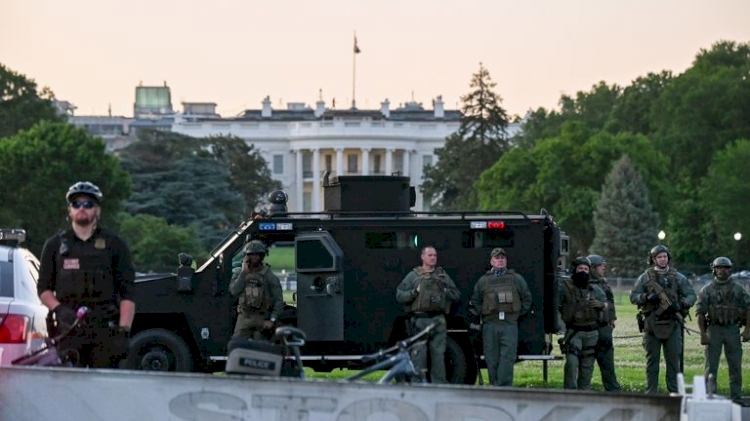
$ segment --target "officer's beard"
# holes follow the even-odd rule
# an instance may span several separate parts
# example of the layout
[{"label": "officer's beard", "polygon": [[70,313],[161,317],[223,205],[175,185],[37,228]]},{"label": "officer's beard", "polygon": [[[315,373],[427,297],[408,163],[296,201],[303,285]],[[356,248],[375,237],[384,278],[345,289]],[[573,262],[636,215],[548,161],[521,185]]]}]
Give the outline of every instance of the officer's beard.
[{"label": "officer's beard", "polygon": [[571,277],[575,286],[579,288],[585,288],[589,285],[590,276],[588,273],[582,272],[575,272]]},{"label": "officer's beard", "polygon": [[91,215],[86,212],[77,212],[73,218],[73,223],[82,227],[87,227],[96,224],[98,219],[96,215]]},{"label": "officer's beard", "polygon": [[728,281],[730,276],[728,272],[724,271],[715,271],[714,275],[718,283],[724,283]]}]

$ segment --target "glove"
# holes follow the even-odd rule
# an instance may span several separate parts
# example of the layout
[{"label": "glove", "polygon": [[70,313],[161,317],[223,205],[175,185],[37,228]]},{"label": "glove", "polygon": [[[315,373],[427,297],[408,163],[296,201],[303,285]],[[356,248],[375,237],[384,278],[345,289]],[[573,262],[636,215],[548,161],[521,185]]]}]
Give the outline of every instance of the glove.
[{"label": "glove", "polygon": [[124,357],[128,352],[129,348],[129,344],[130,330],[124,327],[120,326],[111,330],[110,335],[112,347],[111,349],[112,355]]},{"label": "glove", "polygon": [[680,310],[682,310],[689,309],[691,306],[687,300],[685,299],[680,300],[680,302],[681,307]]},{"label": "glove", "polygon": [[57,328],[59,333],[64,333],[70,330],[73,326],[77,319],[76,312],[72,309],[66,305],[60,304],[51,312],[54,314]]},{"label": "glove", "polygon": [[275,324],[275,321],[269,320],[265,320],[263,323],[263,329],[265,330],[269,330],[273,328]]},{"label": "glove", "polygon": [[604,303],[601,301],[597,299],[590,299],[588,303],[589,308],[596,309],[600,309],[604,308]]},{"label": "glove", "polygon": [[700,336],[700,341],[701,345],[709,345],[710,343],[710,338],[707,332],[706,333],[702,333]]},{"label": "glove", "polygon": [[658,304],[660,301],[658,294],[654,293],[649,293],[651,294],[647,294],[645,301],[648,303],[654,304]]}]

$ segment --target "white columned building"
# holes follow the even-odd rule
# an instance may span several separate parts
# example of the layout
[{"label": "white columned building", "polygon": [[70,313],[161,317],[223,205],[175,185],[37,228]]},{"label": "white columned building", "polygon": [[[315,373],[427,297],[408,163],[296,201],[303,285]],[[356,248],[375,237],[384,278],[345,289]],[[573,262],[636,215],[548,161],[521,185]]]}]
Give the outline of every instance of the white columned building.
[{"label": "white columned building", "polygon": [[[387,175],[399,173],[410,177],[412,185],[416,187],[417,197],[415,211],[429,210],[430,201],[424,198],[419,188],[422,182],[424,165],[437,163],[435,149],[443,146],[446,138],[457,130],[460,124],[460,113],[456,110],[444,110],[442,98],[436,97],[433,110],[424,109],[420,103],[408,102],[391,111],[389,100],[383,101],[379,110],[340,110],[326,109],[323,101],[317,101],[315,109],[300,103],[289,103],[286,110],[272,110],[270,99],[264,98],[261,109],[247,110],[238,117],[226,118],[193,115],[175,118],[171,131],[194,137],[229,135],[240,137],[257,149],[267,161],[273,178],[281,182],[289,197],[289,212],[323,211],[323,174],[327,172],[330,178],[341,175]],[[510,136],[519,131],[518,124],[512,124],[508,131]]]}]

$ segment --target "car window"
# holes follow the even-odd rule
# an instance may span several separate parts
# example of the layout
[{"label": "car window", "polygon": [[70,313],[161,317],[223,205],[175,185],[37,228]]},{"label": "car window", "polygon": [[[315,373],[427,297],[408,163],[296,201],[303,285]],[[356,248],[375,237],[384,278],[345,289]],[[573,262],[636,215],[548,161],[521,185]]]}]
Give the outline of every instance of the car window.
[{"label": "car window", "polygon": [[0,297],[14,297],[14,290],[13,267],[13,262],[0,262]]},{"label": "car window", "polygon": [[39,301],[37,294],[37,286],[39,273],[38,268],[38,262],[34,256],[29,252],[25,250],[21,250],[22,257],[21,261],[25,267],[25,270],[21,270],[18,275],[20,282],[16,284],[18,285],[18,291],[16,291],[16,298],[26,301],[35,302]]}]

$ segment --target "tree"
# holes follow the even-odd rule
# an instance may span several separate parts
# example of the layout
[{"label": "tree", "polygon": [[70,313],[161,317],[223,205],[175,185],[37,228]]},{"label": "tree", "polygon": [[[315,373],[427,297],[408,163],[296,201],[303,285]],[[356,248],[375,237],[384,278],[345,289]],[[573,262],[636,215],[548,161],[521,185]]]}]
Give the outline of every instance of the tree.
[{"label": "tree", "polygon": [[463,104],[461,109],[462,115],[458,131],[447,138],[444,147],[434,150],[438,160],[437,164],[425,168],[422,189],[426,198],[433,199],[435,208],[444,210],[475,209],[479,202],[473,185],[482,172],[494,164],[510,147],[507,131],[509,117],[500,104],[503,100],[492,91],[496,84],[491,79],[488,71],[481,63],[479,71],[471,77],[470,88],[475,89],[461,98]]},{"label": "tree", "polygon": [[665,181],[667,173],[667,159],[655,149],[649,139],[643,136],[624,133],[613,135],[605,131],[592,132],[585,124],[578,122],[564,123],[561,136],[540,141],[529,151],[516,149],[509,152],[481,176],[476,185],[481,210],[511,209],[534,213],[545,207],[571,236],[571,249],[579,253],[586,253],[594,237],[594,229],[591,220],[606,174],[603,168],[610,168],[624,153],[632,156],[651,190],[657,192],[657,206],[667,206],[659,193],[670,187]]},{"label": "tree", "polygon": [[131,183],[128,174],[123,171],[117,158],[106,152],[104,143],[101,139],[90,136],[83,130],[65,123],[43,122],[0,141],[0,180],[0,194],[4,199],[0,220],[2,226],[21,227],[26,229],[28,245],[33,252],[39,253],[46,238],[60,229],[69,228],[66,222],[65,194],[70,185],[78,181],[90,181],[98,185],[104,194],[103,207],[103,225],[116,225],[116,215],[122,207],[121,201],[130,195]]},{"label": "tree", "polygon": [[145,214],[132,215],[122,212],[119,216],[121,222],[120,229],[121,236],[126,240],[132,253],[135,269],[140,272],[154,272],[173,271],[177,265],[177,253],[185,252],[197,259],[205,258],[207,254],[198,240],[199,236],[196,227],[184,227],[168,223],[165,219]]},{"label": "tree", "polygon": [[51,101],[53,95],[49,89],[45,88],[39,93],[35,81],[11,70],[0,63],[0,139],[14,134],[21,130],[26,130],[43,120],[54,122],[62,122],[63,118],[58,115]]},{"label": "tree", "polygon": [[240,194],[231,188],[228,165],[222,160],[217,160],[210,156],[191,155],[173,162],[165,162],[162,168],[146,173],[131,172],[132,159],[123,160],[123,166],[130,171],[133,179],[135,193],[131,197],[126,204],[126,211],[134,215],[147,214],[165,219],[168,224],[174,224],[186,227],[195,224],[204,249],[210,249],[223,239],[228,231],[240,223],[240,219],[232,219],[232,215],[239,215],[243,207],[243,202]]},{"label": "tree", "polygon": [[241,193],[245,201],[244,217],[250,217],[255,208],[263,202],[266,194],[276,190],[282,189],[281,183],[272,179],[270,170],[265,160],[260,154],[259,150],[255,149],[254,145],[248,145],[243,139],[233,136],[218,136],[205,139],[209,149],[215,157],[229,163],[230,183],[233,189]]},{"label": "tree", "polygon": [[747,181],[750,177],[750,140],[737,140],[716,154],[701,185],[699,204],[710,216],[711,225],[715,228],[716,236],[715,240],[711,245],[711,250],[707,250],[703,257],[707,259],[723,254],[733,256],[737,265],[748,261],[748,255],[745,247],[740,247],[741,244],[746,244],[746,240],[739,244],[733,237],[734,233],[740,232],[744,239],[750,237],[750,221],[747,217],[747,205],[745,200],[750,194],[750,185]]},{"label": "tree", "polygon": [[605,127],[610,133],[627,132],[648,135],[653,131],[651,119],[654,105],[666,87],[673,77],[671,71],[663,71],[659,73],[650,73],[646,76],[636,78],[629,86],[625,87],[613,107]]},{"label": "tree", "polygon": [[643,265],[644,258],[657,241],[657,232],[659,228],[659,216],[653,209],[649,199],[648,189],[641,176],[628,155],[623,155],[615,164],[607,177],[593,215],[595,235],[591,248],[592,252],[605,256],[611,274],[622,277],[632,277],[638,274]]}]

